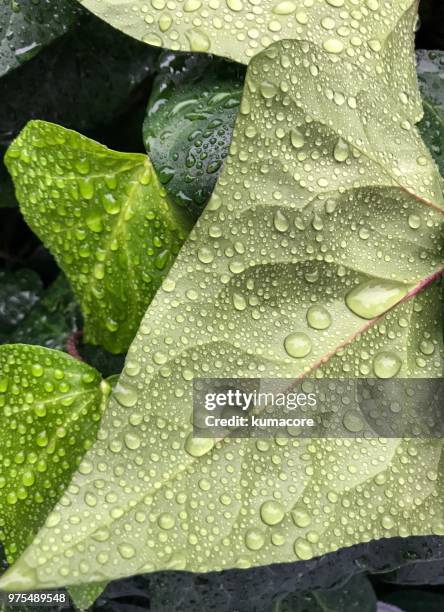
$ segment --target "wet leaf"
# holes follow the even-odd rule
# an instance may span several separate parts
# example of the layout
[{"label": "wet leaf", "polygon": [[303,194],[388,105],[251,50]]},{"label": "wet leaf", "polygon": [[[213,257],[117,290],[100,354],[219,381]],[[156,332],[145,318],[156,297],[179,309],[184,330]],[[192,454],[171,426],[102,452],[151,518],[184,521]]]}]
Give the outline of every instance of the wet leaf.
[{"label": "wet leaf", "polygon": [[[255,439],[226,439],[201,446],[192,436],[192,379],[198,377],[278,377],[294,379],[302,374],[328,378],[377,377],[431,378],[443,375],[440,287],[432,282],[443,270],[442,233],[444,216],[440,177],[427,149],[405,113],[397,91],[348,63],[334,61],[326,51],[306,42],[288,41],[274,46],[252,61],[231,148],[216,190],[176,262],[145,315],[102,423],[99,439],[84,460],[94,469],[87,477],[79,471],[55,511],[63,516],[60,525],[43,528],[15,566],[0,581],[1,588],[52,586],[102,580],[167,568],[203,572],[309,559],[359,542],[399,535],[443,534],[442,439],[272,439],[258,445]],[[69,527],[84,496],[95,493],[98,505],[83,512],[80,529]],[[279,520],[269,520],[262,508],[266,502],[273,502]],[[99,492],[93,483],[104,482]],[[88,548],[88,560],[80,551]],[[410,475],[422,473],[420,481]]]},{"label": "wet leaf", "polygon": [[[357,5],[354,11],[345,0],[318,0],[302,3],[298,0],[262,0],[255,2],[248,0],[172,0],[167,3],[162,0],[148,3],[143,0],[121,0],[117,3],[109,0],[79,0],[81,4],[105,21],[137,39],[149,44],[182,51],[208,52],[248,64],[251,58],[274,42],[289,39],[306,40],[325,48],[333,58],[349,58],[396,90],[406,94],[406,106],[410,109],[412,118],[419,119],[422,110],[414,81],[412,30],[416,19],[417,5],[415,0],[395,0],[389,4],[376,0],[369,0],[362,8]],[[355,28],[356,18],[359,24],[359,32]]]},{"label": "wet leaf", "polygon": [[210,197],[227,156],[242,91],[244,71],[240,65],[209,56],[170,53],[166,52],[159,58],[160,73],[155,80],[144,125],[144,138],[147,150],[160,179],[176,203],[198,216]]},{"label": "wet leaf", "polygon": [[297,593],[278,599],[271,608],[269,612],[377,612],[377,605],[376,596],[372,586],[368,579],[364,574],[353,576],[345,585],[329,591],[323,590],[301,594]]},{"label": "wet leaf", "polygon": [[40,300],[34,306],[26,317],[9,335],[9,342],[32,344],[66,351],[66,343],[68,338],[72,333],[77,331],[80,320],[79,308],[75,300],[71,289],[65,277],[61,274],[52,285],[45,290]]},{"label": "wet leaf", "polygon": [[424,139],[432,153],[437,163],[442,175],[444,176],[444,51],[426,51],[424,50],[417,53],[418,61],[418,72],[419,82],[423,98],[424,117],[420,123],[419,128]]},{"label": "wet leaf", "polygon": [[[67,485],[73,472],[78,466],[85,452],[93,444],[102,413],[111,388],[108,383],[102,382],[97,371],[63,353],[35,346],[19,345],[5,345],[0,347],[0,484],[1,488],[0,505],[0,538],[4,546],[10,563],[21,553],[45,519]],[[56,515],[52,514],[52,522],[56,522]]]},{"label": "wet leaf", "polygon": [[0,343],[5,342],[9,335],[26,317],[41,297],[43,289],[42,283],[38,275],[31,270],[24,269],[14,272],[10,271],[0,270]]},{"label": "wet leaf", "polygon": [[59,123],[67,127],[82,131],[105,124],[124,109],[128,99],[150,74],[158,52],[124,35],[92,16],[85,16],[74,29],[27,64],[0,80],[0,98],[2,102],[2,112],[0,116],[0,143],[7,146],[30,119],[42,119]]},{"label": "wet leaf", "polygon": [[173,262],[188,231],[188,223],[177,208],[168,200],[146,155],[115,152],[79,134],[55,125],[42,122],[30,122],[8,150],[6,162],[14,181],[22,212],[28,224],[55,256],[71,283],[85,320],[85,342],[101,345],[111,353],[124,353],[132,340],[148,304]]},{"label": "wet leaf", "polygon": [[36,0],[23,2],[19,0],[0,0],[0,77],[35,56],[39,51],[53,40],[66,32],[73,24],[81,13],[79,7],[69,0]]}]

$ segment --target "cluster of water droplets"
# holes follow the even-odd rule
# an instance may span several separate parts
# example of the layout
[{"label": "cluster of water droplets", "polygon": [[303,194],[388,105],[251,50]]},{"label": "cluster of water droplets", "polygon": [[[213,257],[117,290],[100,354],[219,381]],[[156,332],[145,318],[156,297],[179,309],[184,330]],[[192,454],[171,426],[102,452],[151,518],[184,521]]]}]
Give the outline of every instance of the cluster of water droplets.
[{"label": "cluster of water droplets", "polygon": [[145,145],[161,182],[177,204],[184,207],[194,216],[199,216],[213,191],[227,155],[240,102],[244,72],[244,67],[216,58],[199,54],[179,54],[167,52],[159,60],[161,71],[154,83],[144,127]]},{"label": "cluster of water droplets", "polygon": [[188,232],[189,225],[168,199],[147,158],[143,155],[116,153],[80,135],[55,125],[31,121],[8,150],[7,164],[16,185],[18,199],[27,222],[53,253],[72,284],[85,318],[85,331],[88,341],[101,344],[112,352],[124,352],[132,340],[147,306],[175,258]]}]

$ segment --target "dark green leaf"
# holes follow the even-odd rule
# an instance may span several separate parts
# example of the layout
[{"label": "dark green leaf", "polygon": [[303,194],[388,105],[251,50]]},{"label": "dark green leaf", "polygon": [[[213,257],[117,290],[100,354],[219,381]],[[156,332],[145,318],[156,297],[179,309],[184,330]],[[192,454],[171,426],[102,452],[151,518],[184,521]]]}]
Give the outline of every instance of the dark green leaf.
[{"label": "dark green leaf", "polygon": [[353,577],[339,588],[330,590],[323,590],[305,593],[296,593],[277,600],[271,608],[271,612],[376,612],[377,600],[372,586],[365,574],[361,574]]},{"label": "dark green leaf", "polygon": [[23,269],[15,272],[8,272],[0,269],[0,343],[5,342],[13,330],[21,323],[22,323],[42,294],[43,289],[41,281],[37,274],[30,270]]},{"label": "dark green leaf", "polygon": [[176,203],[185,207],[195,215],[199,214],[211,195],[227,155],[240,102],[245,70],[242,66],[215,57],[167,52],[160,57],[160,72],[155,81],[144,125],[144,138],[147,150],[159,177]]},{"label": "dark green leaf", "polygon": [[75,21],[81,12],[78,6],[70,0],[0,0],[0,77],[33,57],[45,46],[53,40],[66,32]]},{"label": "dark green leaf", "polygon": [[199,612],[206,610],[219,612],[248,612],[269,610],[276,599],[282,599],[292,594],[331,589],[340,590],[351,576],[364,572],[379,573],[404,565],[408,569],[415,560],[426,566],[430,559],[438,559],[444,555],[444,537],[390,538],[341,549],[309,561],[265,566],[242,570],[231,570],[201,574],[172,571],[161,572],[128,578],[112,582],[96,603],[95,610],[106,612],[119,612],[121,606],[135,606],[135,612],[146,610],[151,605],[154,612]]},{"label": "dark green leaf", "polygon": [[444,51],[423,51],[417,52],[418,64],[418,74],[421,91],[423,97],[424,117],[419,124],[419,128],[424,139],[434,157],[443,176],[444,176]]},{"label": "dark green leaf", "polygon": [[114,375],[121,373],[124,365],[125,355],[118,355],[112,354],[97,346],[87,344],[83,344],[78,347],[79,352],[84,360],[89,364],[101,372],[102,376],[107,378]]},{"label": "dark green leaf", "polygon": [[27,316],[15,330],[11,333],[9,338],[10,342],[40,345],[49,348],[66,350],[66,342],[69,336],[78,329],[79,315],[79,309],[76,303],[71,289],[64,275],[60,275],[58,279],[44,292],[42,298],[33,308]]},{"label": "dark green leaf", "polygon": [[34,121],[29,123],[7,152],[7,164],[16,185],[16,194],[26,221],[55,256],[70,282],[81,307],[85,322],[85,342],[102,346],[111,353],[124,353],[133,339],[145,310],[173,262],[189,230],[190,224],[181,210],[168,199],[146,155],[115,152],[79,134],[52,124]]},{"label": "dark green leaf", "polygon": [[123,111],[129,97],[151,72],[151,68],[157,56],[157,51],[124,35],[92,16],[86,16],[76,28],[21,68],[0,80],[0,98],[2,102],[2,111],[0,117],[0,143],[7,144],[31,118],[53,121],[82,131],[106,123],[118,113]]},{"label": "dark green leaf", "polygon": [[[9,562],[13,561],[32,539],[33,535],[42,524],[55,503],[59,499],[85,452],[94,441],[99,422],[111,388],[109,384],[101,380],[97,371],[63,353],[35,346],[19,345],[2,345],[0,351],[0,538],[4,545]],[[57,513],[48,517],[48,524],[57,522]]]}]

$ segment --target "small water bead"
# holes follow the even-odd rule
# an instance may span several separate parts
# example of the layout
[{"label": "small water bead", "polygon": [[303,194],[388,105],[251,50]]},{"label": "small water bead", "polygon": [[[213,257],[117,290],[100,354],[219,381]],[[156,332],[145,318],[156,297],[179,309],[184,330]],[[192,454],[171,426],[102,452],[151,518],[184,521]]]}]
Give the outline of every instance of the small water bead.
[{"label": "small water bead", "polygon": [[312,348],[312,343],[309,337],[305,333],[301,332],[296,332],[287,336],[284,341],[284,346],[287,353],[290,357],[297,358],[302,358],[306,356],[311,352]]},{"label": "small water bead", "polygon": [[126,446],[129,450],[135,450],[139,448],[141,443],[140,437],[133,433],[126,433],[124,437],[124,441]]},{"label": "small water bead", "polygon": [[193,457],[197,458],[201,457],[210,452],[214,445],[214,440],[210,439],[198,438],[194,438],[192,434],[189,434],[186,441],[185,445],[185,449],[187,453]]},{"label": "small water bead", "polygon": [[340,40],[336,38],[330,38],[326,40],[325,40],[323,44],[323,48],[329,53],[336,54],[338,54],[342,52],[344,48],[344,43]]},{"label": "small water bead", "polygon": [[198,254],[198,258],[202,263],[207,264],[211,263],[214,260],[214,256],[213,251],[209,248],[204,246],[199,249]]},{"label": "small water bead", "polygon": [[349,410],[344,414],[343,419],[343,424],[346,429],[352,433],[356,433],[361,432],[364,428],[365,424],[359,412],[353,410]]},{"label": "small water bead", "polygon": [[191,50],[198,52],[204,52],[209,51],[211,46],[211,42],[209,38],[202,30],[195,29],[186,33],[189,41]]},{"label": "small water bead", "polygon": [[335,160],[341,163],[347,160],[349,157],[350,152],[348,143],[341,138],[340,137],[336,144],[333,152]]},{"label": "small water bead", "polygon": [[351,311],[358,316],[365,319],[372,319],[384,313],[392,307],[408,294],[409,287],[399,282],[381,279],[372,279],[362,283],[350,291],[346,297],[346,304]]},{"label": "small water bead", "polygon": [[251,528],[246,532],[245,537],[245,543],[248,548],[253,551],[259,550],[263,547],[265,543],[265,539],[264,534],[261,530],[255,528]]},{"label": "small water bead", "polygon": [[247,307],[247,302],[243,295],[239,294],[237,292],[233,294],[233,305],[236,310],[240,311],[244,311]]},{"label": "small water bead", "polygon": [[285,513],[280,503],[273,500],[270,500],[263,503],[260,509],[260,515],[263,522],[271,526],[276,525],[282,521],[285,515]]},{"label": "small water bead", "polygon": [[292,519],[295,525],[300,528],[304,528],[310,525],[312,519],[309,513],[303,508],[294,508],[291,512]]},{"label": "small water bead", "polygon": [[288,231],[289,227],[289,222],[286,216],[279,210],[275,213],[273,221],[276,230],[282,233]]},{"label": "small water bead", "polygon": [[265,99],[269,99],[274,98],[277,92],[277,90],[274,84],[267,81],[262,81],[260,85],[260,91],[262,95]]},{"label": "small water bead", "polygon": [[420,344],[420,349],[423,354],[429,356],[433,354],[435,350],[435,346],[432,341],[427,340],[423,340]]},{"label": "small water bead", "polygon": [[38,378],[42,376],[44,372],[44,371],[43,367],[39,364],[33,364],[31,368],[31,372],[34,377]]},{"label": "small water bead", "polygon": [[132,558],[135,556],[136,552],[133,546],[129,544],[119,544],[117,548],[118,548],[118,551],[122,558],[127,560]]},{"label": "small water bead", "polygon": [[413,229],[418,229],[421,225],[421,219],[418,215],[412,214],[408,216],[408,222],[409,226]]},{"label": "small water bead", "polygon": [[165,512],[165,513],[160,514],[157,520],[157,522],[160,528],[165,530],[169,530],[173,528],[175,524],[175,519],[173,515],[169,513]]},{"label": "small water bead", "polygon": [[114,396],[117,401],[124,407],[133,407],[137,403],[138,399],[138,395],[135,389],[129,386],[125,386],[119,382],[114,390]]},{"label": "small water bead", "polygon": [[273,7],[272,11],[274,14],[281,15],[287,15],[291,14],[296,11],[296,7],[297,8],[295,3],[291,1],[282,1]]},{"label": "small water bead", "polygon": [[332,320],[331,315],[325,307],[316,305],[309,308],[306,315],[307,319],[308,325],[314,329],[319,330],[323,330],[327,329],[331,326]]},{"label": "small water bead", "polygon": [[298,558],[302,560],[309,560],[314,556],[313,549],[310,543],[306,540],[302,538],[298,538],[294,544],[294,551]]},{"label": "small water bead", "polygon": [[305,138],[301,131],[296,128],[292,128],[290,132],[290,140],[293,147],[297,149],[303,148],[303,147],[305,143]]},{"label": "small water bead", "polygon": [[375,356],[373,362],[373,367],[375,374],[378,378],[385,379],[391,378],[397,375],[402,365],[402,361],[399,356],[394,353],[390,351],[382,351]]}]

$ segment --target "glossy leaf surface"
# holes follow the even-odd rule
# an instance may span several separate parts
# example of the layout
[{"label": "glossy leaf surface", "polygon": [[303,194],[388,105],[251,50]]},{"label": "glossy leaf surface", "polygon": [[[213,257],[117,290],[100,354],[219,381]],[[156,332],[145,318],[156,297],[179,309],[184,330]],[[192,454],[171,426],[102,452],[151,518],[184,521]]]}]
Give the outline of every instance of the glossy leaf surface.
[{"label": "glossy leaf surface", "polygon": [[5,547],[9,562],[13,561],[29,543],[68,484],[73,471],[77,468],[84,453],[93,443],[106,400],[111,388],[106,382],[102,382],[97,371],[85,364],[77,361],[65,354],[40,347],[23,345],[5,345],[0,347],[0,488],[0,538]]},{"label": "glossy leaf surface", "polygon": [[15,182],[17,197],[26,221],[56,257],[71,283],[85,319],[85,340],[115,353],[124,353],[133,338],[148,304],[171,265],[187,233],[188,224],[167,197],[145,155],[115,152],[72,131],[45,122],[31,122],[7,151],[7,164]]},{"label": "glossy leaf surface", "polygon": [[[251,63],[230,153],[213,197],[147,312],[129,352],[124,372],[116,387],[97,442],[85,459],[88,477],[79,472],[55,511],[63,516],[59,526],[43,528],[32,545],[0,583],[5,588],[55,585],[67,582],[96,581],[161,569],[208,571],[309,559],[363,541],[399,535],[443,533],[442,440],[410,439],[300,440],[296,439],[199,441],[192,438],[192,377],[297,377],[306,373],[318,377],[442,377],[443,371],[440,287],[432,282],[442,271],[443,198],[437,169],[392,87],[383,87],[351,64],[334,61],[327,52],[305,42],[286,42],[269,49]],[[80,529],[70,529],[70,518],[77,514],[80,503],[84,509]],[[93,495],[96,503],[91,511],[82,504],[85,495]],[[86,576],[82,550],[89,550]],[[296,334],[301,341],[297,347],[287,338]],[[380,108],[397,108],[397,112],[379,113]],[[424,474],[420,482],[413,475]]]},{"label": "glossy leaf surface", "polygon": [[241,97],[244,73],[243,67],[219,58],[197,54],[181,54],[166,52],[159,59],[160,73],[154,82],[143,130],[146,148],[160,180],[176,203],[198,216],[210,197],[227,156]]},{"label": "glossy leaf surface", "polygon": [[71,0],[35,0],[27,2],[7,0],[1,0],[0,5],[0,77],[33,57],[45,46],[53,40],[65,33],[76,20],[81,12]]}]

